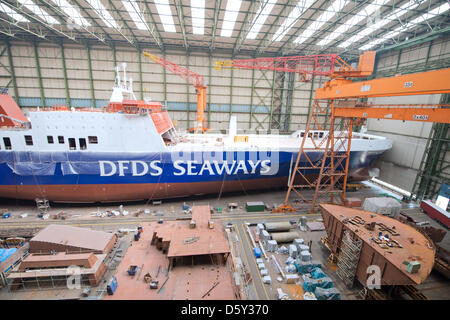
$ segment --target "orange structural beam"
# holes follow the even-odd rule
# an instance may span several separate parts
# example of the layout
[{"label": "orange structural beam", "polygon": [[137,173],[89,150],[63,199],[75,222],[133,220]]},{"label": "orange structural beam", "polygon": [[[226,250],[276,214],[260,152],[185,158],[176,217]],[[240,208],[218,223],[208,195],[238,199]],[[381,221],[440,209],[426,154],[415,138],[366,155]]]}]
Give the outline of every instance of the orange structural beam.
[{"label": "orange structural beam", "polygon": [[398,120],[427,122],[450,123],[450,108],[395,108],[354,107],[350,108],[335,108],[334,113],[336,117],[351,117],[362,118],[383,119]]},{"label": "orange structural beam", "polygon": [[339,79],[334,79],[327,82],[324,87],[316,90],[315,99],[334,99],[357,98],[396,96],[450,93],[450,68],[447,69],[397,76],[386,78],[355,82],[349,80]]}]

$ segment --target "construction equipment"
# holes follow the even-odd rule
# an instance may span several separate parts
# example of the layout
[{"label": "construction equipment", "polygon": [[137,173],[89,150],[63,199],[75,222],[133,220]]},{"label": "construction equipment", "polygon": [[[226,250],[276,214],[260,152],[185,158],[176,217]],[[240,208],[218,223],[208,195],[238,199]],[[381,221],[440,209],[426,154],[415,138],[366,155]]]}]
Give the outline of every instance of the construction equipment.
[{"label": "construction equipment", "polygon": [[150,274],[151,273],[146,273],[144,276],[144,282],[149,283],[151,282],[153,278],[152,277]]},{"label": "construction equipment", "polygon": [[277,207],[273,208],[271,212],[274,213],[293,213],[297,212],[297,209],[294,208],[288,204],[284,204]]},{"label": "construction equipment", "polygon": [[[285,205],[287,205],[292,190],[306,202],[305,198],[299,190],[303,188],[315,188],[311,211],[314,212],[319,201],[319,194],[329,195],[329,202],[344,202],[347,186],[347,182],[350,150],[353,131],[353,126],[362,124],[363,119],[389,119],[409,121],[434,122],[450,122],[450,110],[447,105],[390,105],[386,106],[365,104],[359,103],[357,99],[362,98],[430,94],[450,92],[450,86],[446,80],[450,77],[450,69],[439,70],[402,76],[358,82],[354,83],[345,77],[353,77],[352,73],[341,73],[342,77],[336,78],[329,81],[321,88],[316,90],[315,98],[296,162],[289,181],[289,188],[285,200]],[[323,153],[322,161],[312,162],[304,151],[311,150],[311,146],[305,143],[308,138],[312,144],[312,149]],[[307,169],[315,168],[320,173],[312,179],[307,176]],[[315,137],[310,130],[327,130],[327,135]],[[307,159],[311,167],[303,167],[299,165],[301,158]],[[300,184],[296,183],[297,179],[306,183]]]},{"label": "construction equipment", "polygon": [[204,117],[204,112],[206,108],[206,90],[207,86],[203,76],[176,64],[168,61],[149,53],[144,51],[143,54],[148,58],[154,62],[158,63],[166,69],[188,81],[195,88],[197,96],[197,123],[195,128],[190,128],[189,131],[196,133],[204,133],[208,130],[205,118]]},{"label": "construction equipment", "polygon": [[110,282],[107,286],[107,292],[109,295],[113,295],[117,288],[118,284],[116,277],[113,276]]},{"label": "construction equipment", "polygon": [[[329,195],[331,204],[338,198],[343,203],[347,189],[348,162],[354,125],[361,125],[364,119],[394,119],[408,121],[435,122],[450,123],[450,109],[448,105],[374,105],[358,102],[361,98],[429,94],[450,93],[450,86],[446,79],[450,78],[450,69],[447,69],[366,81],[353,82],[350,78],[363,78],[372,74],[375,60],[375,51],[367,51],[360,56],[358,68],[354,68],[335,55],[324,55],[266,58],[226,61],[216,62],[216,70],[233,68],[267,70],[300,74],[302,81],[308,81],[311,76],[327,76],[331,78],[322,88],[317,89],[301,144],[300,151],[288,182],[289,188],[283,205],[271,212],[278,213],[295,212],[295,208],[288,202],[292,190],[305,202],[312,202],[311,212],[315,211],[319,194]],[[312,162],[305,150],[323,153],[322,160]],[[315,189],[312,201],[304,197],[300,191],[306,188]],[[326,135],[315,132],[315,130],[327,131]],[[314,170],[320,174],[309,174]],[[301,158],[306,165],[300,165]]]},{"label": "construction equipment", "polygon": [[375,56],[375,52],[369,51],[363,53],[360,58],[360,62],[358,70],[349,65],[336,54],[309,55],[305,56],[295,56],[281,57],[261,58],[226,61],[219,61],[215,63],[215,70],[230,69],[248,69],[267,70],[281,72],[292,72],[300,75],[300,81],[309,81],[312,76],[327,76],[333,78],[345,76],[358,77],[368,77],[372,72]]},{"label": "construction equipment", "polygon": [[136,275],[137,270],[139,269],[137,265],[131,265],[128,270],[129,271],[127,271],[130,276],[132,276]]},{"label": "construction equipment", "polygon": [[35,200],[37,208],[39,212],[39,213],[38,217],[42,217],[42,215],[47,214],[50,207],[49,202],[47,199],[43,199],[37,198]]},{"label": "construction equipment", "polygon": [[159,281],[154,279],[150,281],[150,289],[157,289],[158,287]]}]

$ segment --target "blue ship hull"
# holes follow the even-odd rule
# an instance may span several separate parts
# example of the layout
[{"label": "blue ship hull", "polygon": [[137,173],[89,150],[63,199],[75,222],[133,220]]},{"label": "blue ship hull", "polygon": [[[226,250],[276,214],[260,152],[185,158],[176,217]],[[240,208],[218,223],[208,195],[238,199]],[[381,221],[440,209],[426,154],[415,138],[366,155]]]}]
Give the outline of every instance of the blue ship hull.
[{"label": "blue ship hull", "polygon": [[[146,199],[160,199],[212,193],[285,187],[298,153],[284,152],[233,152],[225,154],[204,154],[200,152],[181,155],[170,153],[110,153],[72,152],[49,153],[43,152],[24,152],[2,151],[0,155],[0,197],[31,200],[42,197],[52,201],[69,202],[103,202],[130,201]],[[368,168],[382,152],[371,153],[359,151],[352,151],[350,156],[349,173],[357,172]],[[319,161],[323,154],[319,152],[312,152],[308,154],[312,161]],[[317,176],[320,170],[308,169],[303,173],[308,176]],[[300,166],[307,165],[306,159],[300,159]]]}]

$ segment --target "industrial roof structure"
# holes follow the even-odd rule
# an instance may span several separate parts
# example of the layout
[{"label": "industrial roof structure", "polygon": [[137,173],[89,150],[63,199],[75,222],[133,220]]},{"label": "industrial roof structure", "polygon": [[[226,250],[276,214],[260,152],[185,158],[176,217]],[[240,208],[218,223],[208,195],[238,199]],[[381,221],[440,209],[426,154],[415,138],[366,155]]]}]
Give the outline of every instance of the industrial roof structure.
[{"label": "industrial roof structure", "polygon": [[362,50],[373,50],[425,37],[435,37],[449,32],[449,1],[435,0],[219,0],[76,0],[0,0],[0,37],[25,40],[40,39],[55,42],[67,41],[83,44],[130,45],[139,49],[144,48],[221,51],[259,55],[277,56],[295,54],[315,54],[331,51],[342,55],[355,56]]},{"label": "industrial roof structure", "polygon": [[116,234],[65,225],[49,225],[43,229],[35,236],[30,241],[30,252],[36,253],[49,251],[52,250],[57,252],[69,250],[78,250],[81,252],[89,252],[108,253],[114,243],[116,238]]}]

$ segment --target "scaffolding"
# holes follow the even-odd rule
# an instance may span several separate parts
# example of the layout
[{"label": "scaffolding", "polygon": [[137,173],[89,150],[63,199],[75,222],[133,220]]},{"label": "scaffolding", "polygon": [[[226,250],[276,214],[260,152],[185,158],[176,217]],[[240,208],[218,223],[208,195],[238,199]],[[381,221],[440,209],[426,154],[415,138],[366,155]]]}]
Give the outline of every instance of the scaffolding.
[{"label": "scaffolding", "polygon": [[[36,290],[63,289],[68,288],[68,283],[70,280],[71,274],[66,272],[66,270],[62,269],[54,269],[50,270],[40,269],[36,269],[31,271],[36,275],[25,278],[21,278],[7,279],[7,283],[8,291],[11,292],[18,290]],[[91,287],[92,286],[90,283],[88,274],[80,274],[80,289]]]},{"label": "scaffolding", "polygon": [[348,288],[352,288],[353,286],[357,268],[359,262],[360,254],[362,246],[362,240],[360,239],[353,240],[351,236],[349,231],[345,231],[341,244],[341,246],[337,264],[337,269],[336,273],[342,281],[346,284]]}]

